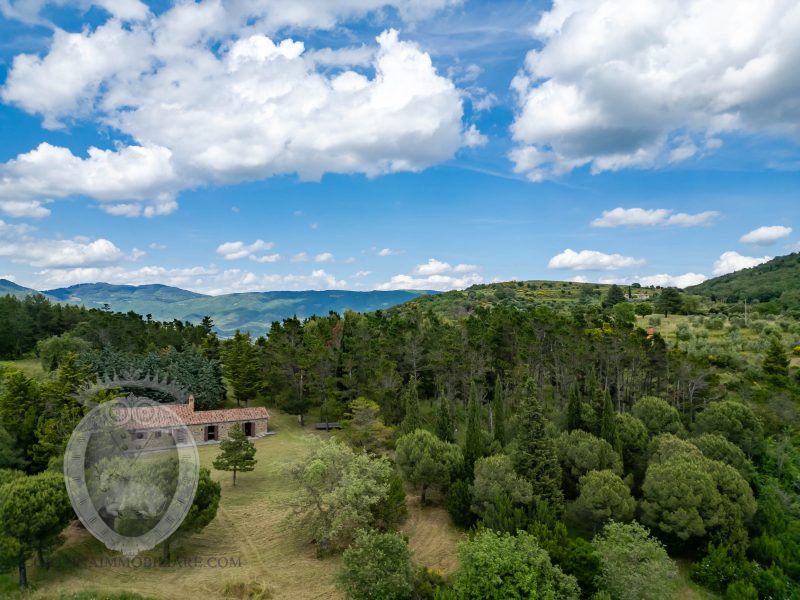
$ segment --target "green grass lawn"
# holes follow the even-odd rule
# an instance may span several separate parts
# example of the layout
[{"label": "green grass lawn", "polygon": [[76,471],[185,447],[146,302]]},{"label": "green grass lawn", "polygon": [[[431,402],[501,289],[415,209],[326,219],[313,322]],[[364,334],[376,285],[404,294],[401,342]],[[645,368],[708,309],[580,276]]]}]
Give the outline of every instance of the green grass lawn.
[{"label": "green grass lawn", "polygon": [[12,361],[0,361],[0,367],[7,366],[21,370],[26,376],[37,379],[44,379],[46,375],[38,358],[28,358]]}]

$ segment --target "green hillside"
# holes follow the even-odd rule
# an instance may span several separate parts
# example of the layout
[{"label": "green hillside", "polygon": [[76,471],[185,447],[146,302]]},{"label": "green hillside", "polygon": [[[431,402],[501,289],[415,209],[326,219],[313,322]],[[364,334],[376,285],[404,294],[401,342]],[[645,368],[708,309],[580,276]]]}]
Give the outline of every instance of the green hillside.
[{"label": "green hillside", "polygon": [[687,288],[686,292],[702,295],[713,300],[730,303],[741,302],[745,300],[763,302],[775,301],[784,308],[800,308],[800,252],[788,255],[775,258],[761,265],[742,270],[706,281],[701,284]]},{"label": "green hillside", "polygon": [[[466,289],[419,297],[401,306],[395,307],[393,311],[404,311],[416,308],[424,312],[431,311],[441,316],[451,319],[457,319],[468,315],[481,308],[488,308],[502,304],[524,309],[539,305],[545,305],[556,307],[568,304],[598,302],[607,292],[610,285],[602,284],[555,281],[531,280],[475,285]],[[630,294],[630,298],[635,301],[646,301],[659,292],[659,288],[646,288],[635,286],[621,286],[626,295]]]},{"label": "green hillside", "polygon": [[41,293],[35,290],[21,286],[7,279],[0,279],[0,296],[4,296],[8,295],[19,298],[39,293]]}]

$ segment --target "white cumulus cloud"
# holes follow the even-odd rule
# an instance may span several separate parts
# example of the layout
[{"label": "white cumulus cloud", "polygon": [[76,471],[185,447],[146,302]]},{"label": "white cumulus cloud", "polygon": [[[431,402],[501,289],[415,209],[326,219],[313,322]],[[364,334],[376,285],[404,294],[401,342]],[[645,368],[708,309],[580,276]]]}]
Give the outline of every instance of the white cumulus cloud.
[{"label": "white cumulus cloud", "polygon": [[713,269],[713,275],[718,276],[734,272],[743,269],[753,267],[771,260],[773,257],[769,256],[757,257],[744,256],[734,251],[725,251],[714,264]]},{"label": "white cumulus cloud", "polygon": [[740,238],[740,242],[744,243],[760,245],[764,246],[773,244],[779,240],[788,237],[793,231],[791,227],[781,226],[762,226],[745,234]]},{"label": "white cumulus cloud", "polygon": [[631,2],[627,0],[555,0],[531,31],[542,46],[529,52],[512,85],[517,97],[517,114],[511,129],[516,146],[510,155],[517,171],[534,180],[557,176],[587,165],[594,173],[633,167],[648,167],[682,160],[720,147],[720,135],[732,132],[763,132],[800,138],[800,107],[796,101],[800,88],[797,66],[800,56],[797,32],[800,28],[800,6],[793,0],[774,0],[763,4],[746,0],[704,0]]},{"label": "white cumulus cloud", "polygon": [[[251,244],[247,244],[241,241],[225,242],[217,247],[216,252],[222,256],[225,260],[237,260],[246,258],[250,258],[260,262],[262,257],[255,256],[257,252],[273,249],[274,244],[270,242],[265,242],[259,239]],[[272,262],[267,259],[265,262]]]},{"label": "white cumulus cloud", "polygon": [[[244,4],[267,20],[282,14],[304,22],[304,14],[318,18],[349,13],[323,2],[270,3],[260,14],[254,3],[180,3],[159,16],[129,24],[113,18],[93,30],[88,27],[76,34],[57,30],[46,55],[16,55],[0,94],[1,100],[43,117],[45,126],[57,129],[74,120],[94,121],[133,141],[109,151],[90,147],[87,158],[46,143],[0,166],[0,202],[24,201],[39,209],[43,201],[81,194],[99,201],[106,211],[125,216],[166,214],[176,208],[175,196],[181,190],[206,184],[226,184],[294,173],[307,180],[318,180],[324,173],[361,173],[371,176],[403,171],[416,172],[451,158],[460,147],[482,142],[478,130],[462,126],[462,95],[450,79],[437,73],[429,55],[413,42],[402,40],[394,29],[377,36],[367,74],[360,68],[328,69],[307,58],[304,43],[290,39],[277,40],[253,31],[252,19],[236,16]],[[409,0],[398,4],[411,14],[424,3]],[[350,9],[363,12],[363,7],[354,2]]]},{"label": "white cumulus cloud", "polygon": [[559,254],[552,257],[548,264],[548,268],[553,269],[584,270],[615,270],[643,265],[645,260],[618,254],[607,254],[599,251],[591,250],[584,250],[577,252],[571,249],[567,249]]},{"label": "white cumulus cloud", "polygon": [[480,268],[474,265],[459,264],[454,267],[448,263],[431,257],[427,262],[416,266],[407,274],[399,274],[392,277],[389,281],[378,285],[376,289],[383,290],[418,289],[445,291],[456,289],[462,289],[476,284],[483,283],[483,279],[476,271]]}]

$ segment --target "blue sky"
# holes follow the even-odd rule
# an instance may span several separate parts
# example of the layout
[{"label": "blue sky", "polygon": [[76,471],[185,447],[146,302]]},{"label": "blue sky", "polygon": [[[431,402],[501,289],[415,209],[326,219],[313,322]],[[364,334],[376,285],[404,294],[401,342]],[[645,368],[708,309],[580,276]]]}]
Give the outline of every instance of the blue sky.
[{"label": "blue sky", "polygon": [[468,0],[296,0],[244,0],[187,2],[0,0],[0,275],[42,290],[81,282],[164,283],[209,293],[279,289],[450,289],[511,278],[634,282],[682,286],[800,249],[800,106],[799,44],[800,10],[792,1],[771,3],[690,1],[684,4],[655,0],[632,9],[621,0],[481,3]]}]

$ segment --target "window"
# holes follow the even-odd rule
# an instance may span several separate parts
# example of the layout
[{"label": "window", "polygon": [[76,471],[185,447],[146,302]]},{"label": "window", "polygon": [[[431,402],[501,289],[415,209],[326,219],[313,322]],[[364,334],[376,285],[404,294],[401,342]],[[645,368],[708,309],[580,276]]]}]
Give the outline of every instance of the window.
[{"label": "window", "polygon": [[143,439],[144,437],[144,433],[142,432],[137,432],[136,434],[136,438],[139,439]]},{"label": "window", "polygon": [[207,425],[205,429],[205,440],[208,441],[217,439],[217,429],[216,425]]},{"label": "window", "polygon": [[162,434],[162,432],[161,430],[157,430],[156,432],[155,430],[155,436],[154,436],[156,439],[161,438]]},{"label": "window", "polygon": [[255,430],[254,423],[252,422],[245,422],[243,427],[245,435],[248,437],[253,437],[255,434]]}]

